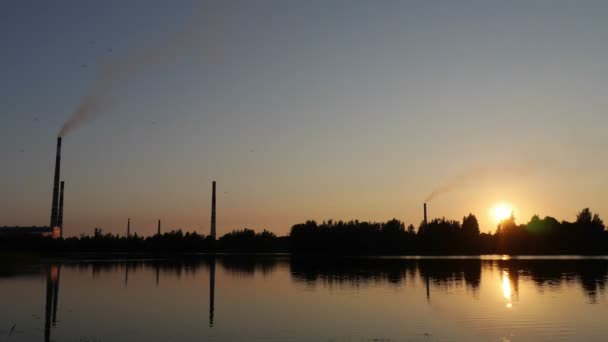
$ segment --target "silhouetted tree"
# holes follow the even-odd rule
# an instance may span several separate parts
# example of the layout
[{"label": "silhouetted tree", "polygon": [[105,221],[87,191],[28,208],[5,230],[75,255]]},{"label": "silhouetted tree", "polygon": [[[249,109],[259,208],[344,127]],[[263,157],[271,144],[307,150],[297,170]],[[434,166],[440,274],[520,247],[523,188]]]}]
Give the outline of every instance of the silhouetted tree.
[{"label": "silhouetted tree", "polygon": [[472,214],[470,212],[468,216],[463,217],[462,230],[461,235],[459,240],[461,241],[463,252],[465,254],[478,254],[480,250],[479,239],[480,232],[478,223],[477,218]]},{"label": "silhouetted tree", "polygon": [[462,229],[464,235],[470,237],[475,237],[479,235],[480,234],[479,225],[477,219],[473,214],[469,213],[469,215],[463,218]]},{"label": "silhouetted tree", "polygon": [[527,234],[525,226],[520,226],[516,224],[513,212],[510,217],[500,222],[498,226],[496,234],[498,237],[498,252],[508,254],[519,254],[526,253],[527,249]]},{"label": "silhouetted tree", "polygon": [[416,233],[415,228],[411,223],[407,228],[407,233],[411,235],[414,235]]},{"label": "silhouetted tree", "polygon": [[82,235],[77,238],[58,239],[14,233],[0,235],[0,251],[33,251],[39,253],[70,253],[77,252],[100,253],[172,253],[229,252],[291,252],[295,254],[345,254],[349,255],[366,254],[465,254],[492,253],[521,254],[608,254],[608,232],[601,218],[585,207],[576,217],[575,222],[559,221],[552,217],[541,218],[535,214],[527,224],[518,225],[513,215],[499,223],[494,234],[480,233],[478,219],[471,213],[463,217],[462,223],[444,218],[431,220],[427,225],[420,223],[417,233],[411,223],[407,228],[403,222],[393,219],[386,222],[342,221],[327,220],[321,223],[310,221],[292,226],[289,235],[280,237],[266,230],[259,233],[247,228],[230,232],[216,240],[211,237],[192,232],[184,232],[180,229],[148,237],[144,237],[134,234],[128,237],[102,233],[101,229],[95,229],[93,236]]}]

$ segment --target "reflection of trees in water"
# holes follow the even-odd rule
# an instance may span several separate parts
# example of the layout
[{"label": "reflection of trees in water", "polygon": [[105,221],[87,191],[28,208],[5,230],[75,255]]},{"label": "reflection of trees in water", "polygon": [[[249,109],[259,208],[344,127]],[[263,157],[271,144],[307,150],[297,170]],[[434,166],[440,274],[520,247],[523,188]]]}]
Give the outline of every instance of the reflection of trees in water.
[{"label": "reflection of trees in water", "polygon": [[481,274],[481,260],[447,259],[422,259],[418,260],[404,259],[350,258],[337,258],[335,259],[293,259],[291,263],[291,270],[294,280],[312,285],[318,282],[330,285],[336,284],[341,285],[345,284],[356,286],[365,285],[373,283],[387,283],[397,285],[403,284],[409,279],[414,280],[417,273],[424,282],[429,282],[435,287],[458,287],[464,284],[474,290],[479,287]]},{"label": "reflection of trees in water", "polygon": [[294,280],[312,285],[318,282],[328,285],[340,285],[344,284],[356,286],[372,283],[381,283],[385,282],[393,284],[399,284],[415,274],[415,263],[410,260],[364,258],[331,258],[327,259],[323,258],[292,258],[291,263],[291,273]]},{"label": "reflection of trees in water", "polygon": [[[433,291],[457,288],[467,288],[475,294],[480,287],[482,271],[499,270],[508,279],[503,279],[511,296],[518,297],[520,279],[532,280],[539,290],[558,288],[567,284],[576,284],[581,288],[591,303],[596,303],[600,294],[604,293],[608,279],[608,259],[550,260],[524,260],[520,259],[500,260],[454,259],[344,258],[299,258],[264,256],[228,256],[200,257],[150,260],[103,261],[88,263],[67,263],[60,265],[43,265],[42,269],[47,279],[47,291],[45,335],[50,336],[50,326],[56,321],[58,302],[60,268],[91,274],[96,277],[112,273],[134,273],[141,271],[156,272],[148,278],[151,283],[162,281],[163,277],[180,277],[185,274],[195,274],[201,272],[210,276],[210,292],[209,323],[212,327],[214,320],[214,305],[216,285],[215,269],[218,267],[228,274],[252,278],[255,274],[265,275],[274,272],[279,268],[289,268],[293,281],[309,285],[358,287],[378,284],[391,284],[395,286],[402,286],[408,281],[418,280],[427,287],[427,296],[430,300]],[[27,276],[32,275],[32,267],[24,267],[22,271],[0,272],[0,277]]]},{"label": "reflection of trees in water", "polygon": [[418,261],[418,269],[422,278],[430,278],[434,285],[444,287],[462,287],[463,284],[474,291],[479,288],[481,276],[481,261],[478,259],[423,259]]},{"label": "reflection of trees in water", "polygon": [[248,276],[253,276],[256,272],[260,272],[264,275],[270,274],[275,271],[276,267],[280,265],[287,265],[289,258],[282,256],[277,257],[269,256],[263,256],[225,255],[217,258],[222,268],[233,274]]},{"label": "reflection of trees in water", "polygon": [[515,259],[494,261],[482,261],[478,259],[374,259],[354,258],[312,259],[308,258],[300,259],[291,260],[291,271],[293,280],[311,285],[320,284],[328,286],[339,285],[358,286],[376,283],[402,284],[408,279],[414,279],[415,272],[428,289],[442,289],[466,287],[476,293],[480,286],[482,270],[498,269],[505,272],[513,295],[517,298],[519,291],[519,282],[521,277],[532,280],[541,291],[546,287],[558,287],[569,282],[579,284],[591,302],[596,302],[598,294],[604,292],[608,278],[608,260],[594,259],[564,260],[519,260]]},{"label": "reflection of trees in water", "polygon": [[140,271],[152,270],[156,274],[154,279],[158,283],[163,276],[171,276],[179,278],[186,275],[193,275],[199,272],[208,273],[212,263],[219,263],[221,268],[233,274],[249,276],[261,271],[262,274],[269,274],[273,272],[277,266],[281,264],[288,265],[288,257],[231,255],[213,256],[198,256],[179,258],[159,259],[137,260],[130,259],[116,260],[101,260],[84,263],[68,263],[63,265],[70,269],[77,270],[82,273],[87,273],[91,272],[94,277],[116,273],[124,273],[126,278]]},{"label": "reflection of trees in water", "polygon": [[[466,287],[476,293],[480,285],[482,269],[496,268],[507,272],[514,296],[518,295],[520,276],[532,280],[540,290],[561,286],[566,283],[574,283],[579,284],[591,302],[595,302],[599,293],[604,292],[608,278],[608,260],[603,259],[547,260],[528,260],[516,259],[488,261],[476,259],[423,259],[375,258],[304,258],[281,256],[217,255],[218,266],[232,275],[252,276],[258,272],[264,275],[274,272],[277,267],[289,267],[294,281],[312,284],[358,286],[377,283],[385,283],[399,285],[408,280],[414,280],[418,274],[422,282],[428,282],[432,288],[440,289]],[[160,277],[167,276],[179,277],[200,272],[209,272],[212,257],[192,257],[157,260],[140,260],[108,261],[77,264],[64,264],[64,267],[77,269],[82,272],[92,272],[95,277],[104,273],[122,272],[132,274],[144,269],[153,269]],[[157,277],[150,280],[159,282]]]},{"label": "reflection of trees in water", "polygon": [[82,272],[92,272],[94,277],[104,274],[109,274],[121,272],[130,273],[137,273],[137,272],[151,269],[158,273],[179,277],[186,275],[196,274],[201,268],[204,273],[209,266],[209,260],[206,258],[189,258],[185,259],[162,259],[136,260],[124,259],[126,260],[94,261],[89,263],[77,264],[66,264],[66,267],[77,269]]},{"label": "reflection of trees in water", "polygon": [[511,260],[497,261],[495,262],[498,267],[507,270],[516,295],[518,291],[519,275],[531,279],[541,291],[546,287],[551,288],[556,288],[568,283],[574,283],[579,284],[586,295],[592,303],[597,302],[598,293],[603,292],[606,285],[608,274],[608,260],[598,259],[556,260],[525,260],[509,259]]},{"label": "reflection of trees in water", "polygon": [[[390,284],[401,287],[408,281],[419,280],[427,289],[427,298],[432,297],[432,291],[466,287],[476,293],[480,286],[482,271],[498,271],[505,277],[503,286],[508,287],[509,297],[518,297],[520,279],[533,281],[539,290],[558,288],[567,284],[577,284],[591,303],[597,303],[599,295],[605,293],[608,276],[608,259],[532,260],[513,259],[505,260],[452,259],[348,258],[291,258],[287,256],[234,256],[219,255],[169,259],[127,260],[119,261],[115,260],[80,263],[47,264],[4,269],[0,266],[0,278],[25,277],[43,273],[46,277],[45,340],[49,340],[58,315],[60,274],[67,271],[91,274],[96,277],[112,273],[147,271],[151,283],[162,281],[162,277],[180,277],[185,274],[209,274],[209,327],[214,325],[216,286],[221,292],[222,283],[216,284],[216,266],[229,274],[251,278],[256,274],[267,274],[289,267],[293,281],[310,285],[355,287],[378,284]],[[155,272],[157,277],[150,275],[150,271]]]}]

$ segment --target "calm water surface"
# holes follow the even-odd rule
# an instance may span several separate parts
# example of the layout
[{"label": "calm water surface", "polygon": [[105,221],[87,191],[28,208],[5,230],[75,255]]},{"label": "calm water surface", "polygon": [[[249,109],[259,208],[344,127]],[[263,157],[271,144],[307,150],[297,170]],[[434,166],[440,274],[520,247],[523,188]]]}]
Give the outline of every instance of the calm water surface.
[{"label": "calm water surface", "polygon": [[174,260],[60,260],[33,265],[3,266],[0,271],[0,341],[349,341],[553,341],[557,340],[608,341],[608,302],[605,289],[608,272],[608,258],[509,258],[493,257],[471,258],[380,258],[358,259],[297,259],[286,256],[260,257],[202,257]]}]

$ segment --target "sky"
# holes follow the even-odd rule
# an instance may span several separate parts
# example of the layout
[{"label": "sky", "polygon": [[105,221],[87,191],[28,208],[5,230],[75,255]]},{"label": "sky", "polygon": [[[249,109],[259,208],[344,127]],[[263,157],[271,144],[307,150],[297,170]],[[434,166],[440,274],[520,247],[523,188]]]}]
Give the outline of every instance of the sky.
[{"label": "sky", "polygon": [[133,231],[145,235],[155,233],[158,218],[166,230],[179,228],[209,234],[212,180],[218,181],[218,234],[244,228],[287,234],[292,225],[313,219],[385,221],[394,217],[417,227],[422,219],[422,204],[433,190],[449,189],[429,201],[429,216],[459,219],[470,212],[478,216],[482,231],[495,231],[497,222],[490,213],[497,203],[511,203],[518,223],[527,222],[533,214],[571,221],[583,207],[608,216],[607,189],[608,141],[606,137],[608,98],[608,3],[599,1],[245,1],[57,1],[6,0],[0,6],[0,118],[0,153],[4,161],[0,174],[0,225],[49,225],[56,138],[62,126],[83,100],[92,94],[103,97],[103,104],[88,120],[66,134],[63,141],[61,178],[65,181],[64,235],[91,234],[94,227],[123,235],[130,217]]}]

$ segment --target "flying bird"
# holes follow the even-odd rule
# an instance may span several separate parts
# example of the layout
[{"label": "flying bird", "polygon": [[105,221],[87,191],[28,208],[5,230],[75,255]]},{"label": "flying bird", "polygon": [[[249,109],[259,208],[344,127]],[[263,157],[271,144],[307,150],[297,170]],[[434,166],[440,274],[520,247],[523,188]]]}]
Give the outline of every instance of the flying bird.
[{"label": "flying bird", "polygon": [[87,64],[83,64],[82,63],[81,68],[87,68]]}]

